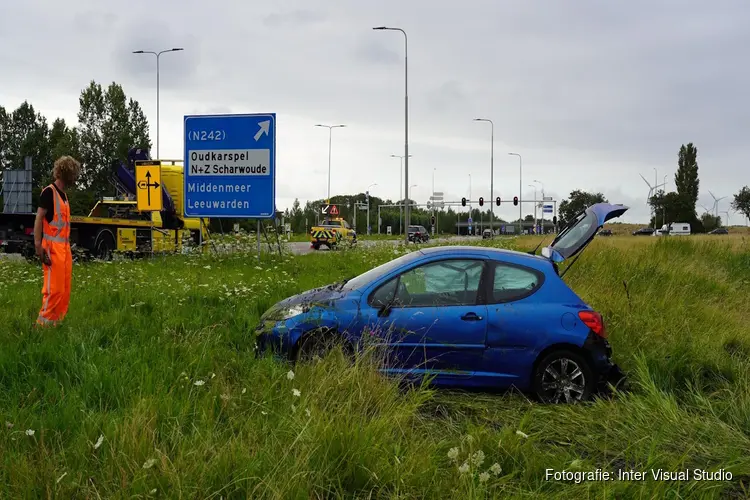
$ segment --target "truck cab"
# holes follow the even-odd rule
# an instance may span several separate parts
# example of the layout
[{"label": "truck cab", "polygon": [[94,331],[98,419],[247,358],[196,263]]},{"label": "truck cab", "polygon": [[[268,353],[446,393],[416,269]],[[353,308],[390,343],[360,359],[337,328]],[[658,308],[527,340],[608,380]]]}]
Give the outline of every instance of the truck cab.
[{"label": "truck cab", "polygon": [[311,228],[310,234],[312,247],[317,250],[321,246],[325,246],[332,250],[340,241],[344,240],[352,244],[356,243],[357,239],[356,233],[345,219],[341,218],[326,218],[320,223]]}]

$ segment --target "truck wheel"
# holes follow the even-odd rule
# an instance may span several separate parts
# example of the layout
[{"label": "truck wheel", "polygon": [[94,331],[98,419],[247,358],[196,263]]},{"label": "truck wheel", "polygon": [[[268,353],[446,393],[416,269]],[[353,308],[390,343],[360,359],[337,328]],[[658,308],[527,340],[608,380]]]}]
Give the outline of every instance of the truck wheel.
[{"label": "truck wheel", "polygon": [[315,250],[319,250],[320,248],[320,244],[316,243],[314,243],[313,242],[312,247]]},{"label": "truck wheel", "polygon": [[116,245],[114,236],[109,229],[101,229],[98,233],[95,239],[94,248],[92,253],[94,257],[105,261],[111,260]]}]

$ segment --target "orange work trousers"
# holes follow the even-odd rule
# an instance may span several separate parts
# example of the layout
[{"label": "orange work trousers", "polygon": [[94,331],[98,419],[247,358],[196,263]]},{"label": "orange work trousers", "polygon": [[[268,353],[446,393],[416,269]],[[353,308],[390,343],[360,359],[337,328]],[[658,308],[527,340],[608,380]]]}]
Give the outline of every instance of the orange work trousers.
[{"label": "orange work trousers", "polygon": [[44,241],[43,248],[50,256],[51,265],[43,264],[44,280],[42,291],[42,306],[36,323],[43,326],[53,325],[62,320],[65,316],[68,310],[70,300],[72,272],[72,252],[69,244]]}]

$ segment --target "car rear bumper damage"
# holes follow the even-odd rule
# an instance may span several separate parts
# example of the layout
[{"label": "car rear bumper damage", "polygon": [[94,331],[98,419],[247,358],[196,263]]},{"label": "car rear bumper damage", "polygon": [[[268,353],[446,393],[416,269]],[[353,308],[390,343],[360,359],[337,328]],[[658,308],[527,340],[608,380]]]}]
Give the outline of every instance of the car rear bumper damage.
[{"label": "car rear bumper damage", "polygon": [[626,375],[618,365],[612,361],[612,350],[608,341],[591,331],[583,346],[589,355],[593,365],[592,367],[597,377],[597,392],[604,393],[611,393],[610,386],[619,390],[622,389],[626,380]]}]

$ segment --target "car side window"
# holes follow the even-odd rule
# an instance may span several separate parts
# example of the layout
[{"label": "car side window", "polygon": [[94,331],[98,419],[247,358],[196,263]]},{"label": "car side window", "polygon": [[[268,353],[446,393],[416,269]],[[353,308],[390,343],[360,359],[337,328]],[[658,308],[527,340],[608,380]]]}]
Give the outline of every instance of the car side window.
[{"label": "car side window", "polygon": [[372,307],[379,308],[391,304],[394,298],[398,281],[398,277],[390,280],[378,288],[370,297],[369,303]]},{"label": "car side window", "polygon": [[501,264],[496,264],[494,270],[494,276],[492,293],[490,303],[499,303],[508,302],[521,299],[531,294],[538,289],[542,281],[541,275],[533,270]]},{"label": "car side window", "polygon": [[408,271],[401,275],[398,286],[395,303],[395,307],[434,307],[476,304],[484,264],[483,260],[461,259],[450,259],[426,264]]}]

